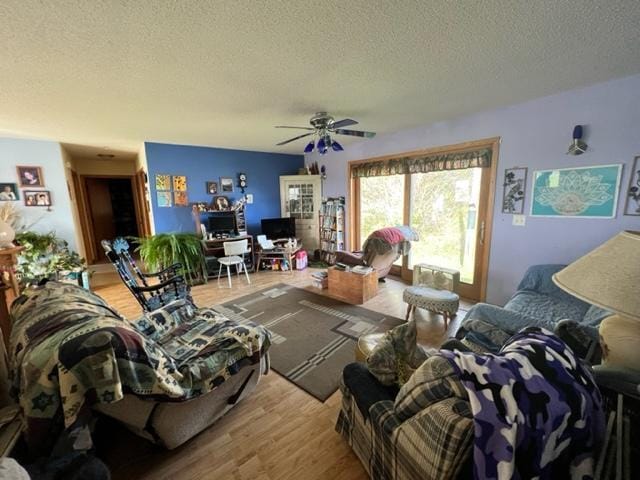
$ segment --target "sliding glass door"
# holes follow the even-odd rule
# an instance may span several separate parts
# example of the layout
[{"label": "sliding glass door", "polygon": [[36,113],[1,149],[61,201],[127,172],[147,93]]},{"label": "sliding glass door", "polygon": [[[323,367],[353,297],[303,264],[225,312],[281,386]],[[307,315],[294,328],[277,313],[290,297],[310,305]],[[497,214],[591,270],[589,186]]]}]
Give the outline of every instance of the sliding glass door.
[{"label": "sliding glass door", "polygon": [[[404,280],[411,281],[414,267],[419,264],[428,264],[460,271],[461,276],[460,295],[473,300],[483,300],[485,294],[489,247],[487,226],[490,221],[496,167],[471,165],[467,168],[456,167],[420,173],[408,173],[388,175],[360,176],[353,176],[351,181],[352,207],[352,226],[354,230],[354,248],[359,248],[370,233],[385,226],[410,225],[418,232],[419,241],[413,242],[410,254],[397,262],[393,273],[401,275]],[[489,147],[495,152],[498,146],[497,138]],[[350,170],[358,167],[351,165]],[[494,162],[497,157],[494,152]]]}]

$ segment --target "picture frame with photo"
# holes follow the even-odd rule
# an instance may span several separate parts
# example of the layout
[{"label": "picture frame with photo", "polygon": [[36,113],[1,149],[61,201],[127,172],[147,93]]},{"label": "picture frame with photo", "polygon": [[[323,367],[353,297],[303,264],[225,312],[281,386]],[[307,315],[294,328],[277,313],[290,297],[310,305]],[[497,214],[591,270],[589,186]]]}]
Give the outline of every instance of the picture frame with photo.
[{"label": "picture frame with photo", "polygon": [[525,195],[526,191],[527,167],[512,167],[514,168],[505,169],[503,185],[502,212],[506,214],[524,214]]},{"label": "picture frame with photo", "polygon": [[223,193],[230,193],[234,191],[234,182],[233,178],[229,177],[220,177],[220,191]]},{"label": "picture frame with photo", "polygon": [[214,195],[218,193],[218,183],[214,181],[207,181],[206,184],[206,190],[208,194]]},{"label": "picture frame with photo", "polygon": [[43,177],[42,168],[38,166],[17,166],[16,168],[19,181],[19,186],[22,187],[34,188],[35,187],[43,187],[45,186]]},{"label": "picture frame with photo", "polygon": [[216,210],[221,211],[228,210],[230,207],[230,202],[227,196],[215,196],[212,201],[212,207]]},{"label": "picture frame with photo", "polygon": [[23,190],[24,200],[24,205],[27,207],[48,207],[52,206],[51,197],[51,192],[47,190]]},{"label": "picture frame with photo", "polygon": [[174,175],[173,178],[173,190],[176,191],[186,192],[187,190],[187,177],[183,175]]},{"label": "picture frame with photo", "polygon": [[155,184],[156,190],[163,191],[167,191],[171,189],[171,179],[170,175],[166,174],[156,174],[155,177]]},{"label": "picture frame with photo", "polygon": [[16,183],[0,183],[0,201],[17,201],[20,199],[18,187]]},{"label": "picture frame with photo", "polygon": [[627,191],[624,215],[636,216],[640,216],[640,155],[634,158],[630,175],[629,184]]},{"label": "picture frame with photo", "polygon": [[172,196],[170,191],[157,191],[156,196],[158,207],[162,208],[171,207],[172,205]]}]

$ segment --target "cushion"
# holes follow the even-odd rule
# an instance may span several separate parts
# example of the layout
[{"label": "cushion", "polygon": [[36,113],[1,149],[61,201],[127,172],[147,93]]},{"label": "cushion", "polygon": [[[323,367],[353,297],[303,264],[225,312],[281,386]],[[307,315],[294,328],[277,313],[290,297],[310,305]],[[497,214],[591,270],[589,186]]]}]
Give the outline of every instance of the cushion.
[{"label": "cushion", "polygon": [[508,310],[512,310],[531,317],[542,320],[538,325],[547,328],[553,329],[553,325],[558,321],[562,319],[569,319],[577,321],[581,321],[589,307],[586,303],[580,301],[574,298],[572,302],[549,295],[536,293],[531,291],[518,291],[507,303],[504,308]]},{"label": "cushion", "polygon": [[403,385],[396,398],[394,407],[396,415],[403,421],[413,416],[427,407],[436,403],[452,397],[466,399],[467,395],[465,390],[449,361],[438,355],[434,355],[425,361],[414,373],[407,383]]}]

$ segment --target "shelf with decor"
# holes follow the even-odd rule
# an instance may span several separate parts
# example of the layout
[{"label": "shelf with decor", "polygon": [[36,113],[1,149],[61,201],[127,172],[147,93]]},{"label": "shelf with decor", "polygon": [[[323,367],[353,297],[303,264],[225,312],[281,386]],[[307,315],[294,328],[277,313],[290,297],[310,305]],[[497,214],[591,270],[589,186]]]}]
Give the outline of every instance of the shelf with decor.
[{"label": "shelf with decor", "polygon": [[345,213],[345,202],[344,197],[332,197],[323,199],[320,210],[320,252],[321,260],[331,265],[335,264],[336,260],[336,252],[344,249]]}]

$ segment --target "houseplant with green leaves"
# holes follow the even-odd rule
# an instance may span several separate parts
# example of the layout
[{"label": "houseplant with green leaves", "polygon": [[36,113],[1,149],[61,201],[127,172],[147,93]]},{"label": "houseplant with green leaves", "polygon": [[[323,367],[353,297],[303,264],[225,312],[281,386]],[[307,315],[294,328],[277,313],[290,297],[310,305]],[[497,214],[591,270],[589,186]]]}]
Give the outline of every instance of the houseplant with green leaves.
[{"label": "houseplant with green leaves", "polygon": [[138,245],[136,249],[147,269],[154,271],[158,271],[177,263],[182,265],[182,274],[187,282],[191,284],[201,281],[206,281],[207,277],[203,252],[200,238],[191,233],[163,233],[146,237],[134,238]]}]

